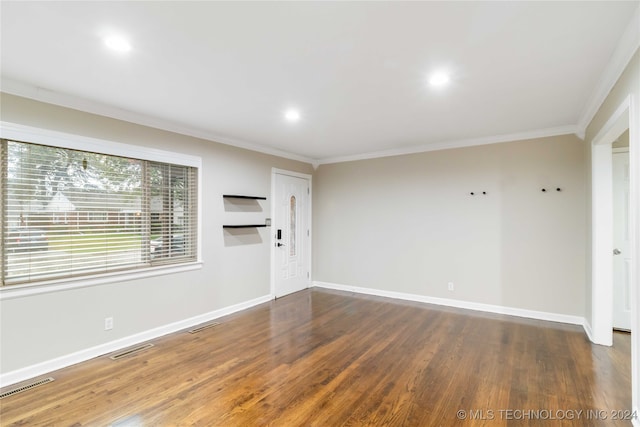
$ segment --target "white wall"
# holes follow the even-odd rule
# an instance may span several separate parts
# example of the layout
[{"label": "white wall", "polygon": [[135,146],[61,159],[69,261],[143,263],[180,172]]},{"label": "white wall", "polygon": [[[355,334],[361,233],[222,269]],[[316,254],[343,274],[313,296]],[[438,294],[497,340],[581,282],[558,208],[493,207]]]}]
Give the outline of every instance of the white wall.
[{"label": "white wall", "polygon": [[[240,216],[261,222],[270,215],[270,200],[260,202],[263,212],[226,212],[221,194],[230,193],[270,196],[270,175],[272,167],[307,173],[313,172],[310,165],[94,115],[8,95],[2,94],[0,119],[7,122],[130,144],[201,156],[203,161],[202,174],[202,241],[203,269],[157,277],[0,301],[0,374],[4,374],[179,321],[265,296],[270,293],[269,228],[255,229],[252,234],[234,236],[223,232],[222,224],[226,222],[243,222]],[[106,316],[114,316],[114,330],[103,331]]]},{"label": "white wall", "polygon": [[[586,172],[585,144],[574,135],[563,136],[344,163],[321,165],[314,177],[314,281],[389,291],[582,317],[585,311]],[[454,282],[455,292],[446,290],[449,281]]]}]

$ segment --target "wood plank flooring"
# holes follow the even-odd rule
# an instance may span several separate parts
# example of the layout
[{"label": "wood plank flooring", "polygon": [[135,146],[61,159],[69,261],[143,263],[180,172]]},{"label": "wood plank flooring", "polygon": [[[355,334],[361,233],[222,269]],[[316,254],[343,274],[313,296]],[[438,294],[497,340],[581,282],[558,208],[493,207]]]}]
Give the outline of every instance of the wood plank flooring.
[{"label": "wood plank flooring", "polygon": [[630,421],[612,421],[613,410],[631,410],[630,335],[616,332],[612,349],[590,344],[581,327],[495,315],[333,291],[314,289],[300,292],[218,320],[222,324],[195,334],[180,332],[153,340],[154,348],[114,361],[107,355],[50,374],[56,381],[0,400],[0,425],[5,426],[379,426],[630,426]]}]

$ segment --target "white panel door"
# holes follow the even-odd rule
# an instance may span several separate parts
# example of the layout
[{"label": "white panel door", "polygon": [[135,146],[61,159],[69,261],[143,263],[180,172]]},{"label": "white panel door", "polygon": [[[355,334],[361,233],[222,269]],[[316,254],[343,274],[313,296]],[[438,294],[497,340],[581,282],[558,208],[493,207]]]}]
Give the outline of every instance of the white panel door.
[{"label": "white panel door", "polygon": [[275,271],[275,296],[279,297],[308,288],[309,284],[309,268],[310,264],[309,243],[310,236],[309,227],[309,179],[275,173],[275,193],[274,197],[275,209],[275,215],[272,227],[275,239],[275,261],[274,265]]},{"label": "white panel door", "polygon": [[613,325],[615,329],[631,330],[631,283],[630,278],[631,256],[630,252],[629,203],[630,186],[629,163],[629,153],[613,153],[613,210],[614,226],[613,237],[614,241],[613,278]]}]

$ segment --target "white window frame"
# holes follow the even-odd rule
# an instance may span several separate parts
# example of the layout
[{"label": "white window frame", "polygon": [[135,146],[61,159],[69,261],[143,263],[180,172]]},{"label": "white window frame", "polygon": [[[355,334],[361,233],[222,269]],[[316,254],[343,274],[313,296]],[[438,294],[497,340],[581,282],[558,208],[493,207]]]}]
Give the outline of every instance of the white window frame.
[{"label": "white window frame", "polygon": [[106,273],[74,278],[56,279],[33,283],[5,286],[0,286],[0,300],[10,299],[33,295],[132,280],[194,270],[202,268],[201,246],[202,238],[202,157],[111,141],[71,134],[12,123],[0,121],[0,138],[4,139],[83,151],[88,151],[104,154],[172,164],[193,167],[197,169],[197,238],[196,261],[177,264],[154,266],[140,269]]}]

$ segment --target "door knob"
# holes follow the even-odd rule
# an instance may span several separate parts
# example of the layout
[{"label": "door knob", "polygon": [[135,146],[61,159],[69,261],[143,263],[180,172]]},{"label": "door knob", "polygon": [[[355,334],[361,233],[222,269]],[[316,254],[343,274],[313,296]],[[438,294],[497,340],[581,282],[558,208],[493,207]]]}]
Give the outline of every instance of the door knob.
[{"label": "door knob", "polygon": [[615,248],[614,250],[613,248],[613,253],[614,255],[618,255],[622,253],[621,252],[619,249]]},{"label": "door knob", "polygon": [[279,242],[277,242],[276,245],[277,247],[281,247],[285,246],[285,245]]}]

